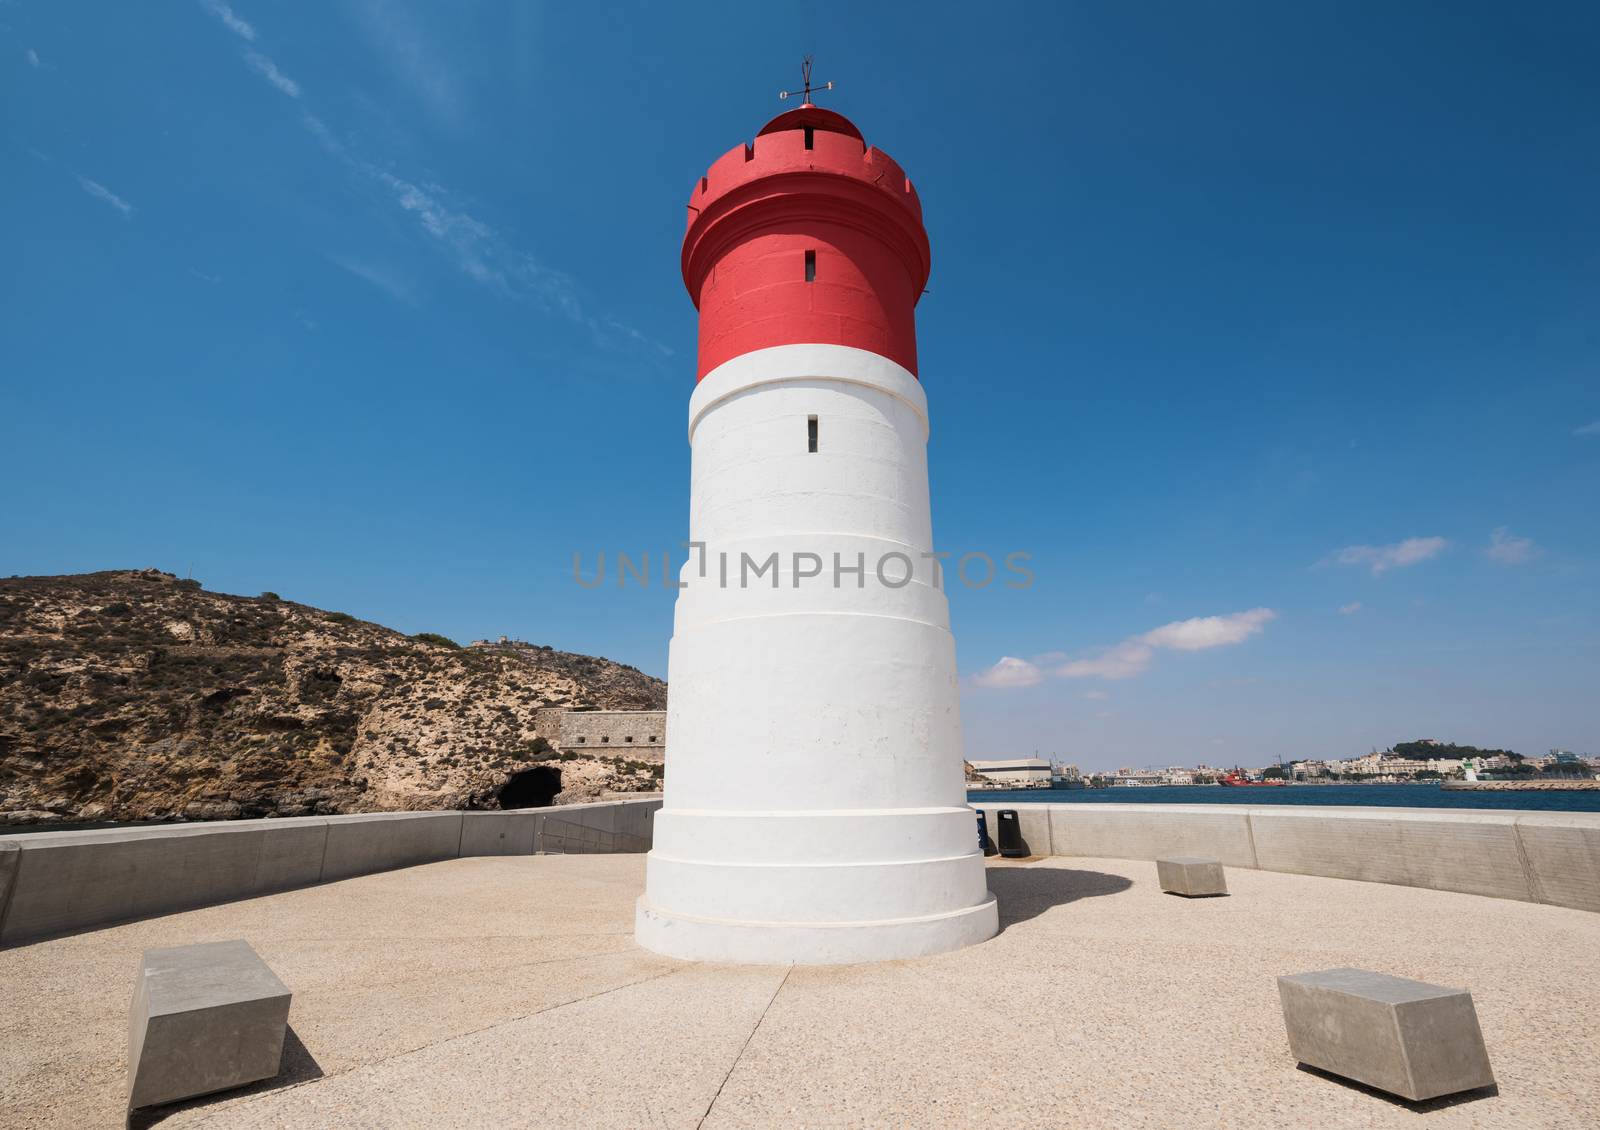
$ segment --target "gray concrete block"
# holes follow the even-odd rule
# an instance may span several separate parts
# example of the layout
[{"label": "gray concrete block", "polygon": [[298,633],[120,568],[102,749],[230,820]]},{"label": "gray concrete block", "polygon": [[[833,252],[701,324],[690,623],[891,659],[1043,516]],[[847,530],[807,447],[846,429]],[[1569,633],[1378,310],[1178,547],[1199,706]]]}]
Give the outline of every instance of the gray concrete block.
[{"label": "gray concrete block", "polygon": [[376,872],[459,857],[463,828],[461,811],[434,813],[399,812],[330,817],[327,822],[327,843],[322,872],[322,881],[330,881]]},{"label": "gray concrete block", "polygon": [[278,1074],[292,995],[245,941],[233,940],[144,951],[135,987],[129,1029],[128,1069],[129,1109],[162,1104],[244,1085]]},{"label": "gray concrete block", "polygon": [[1342,968],[1277,978],[1291,1052],[1299,1062],[1414,1101],[1419,1101],[1492,1085],[1494,1080],[1470,992],[1356,969]]},{"label": "gray concrete block", "polygon": [[1256,857],[1250,829],[1250,811],[1214,805],[1093,804],[1080,803],[1050,805],[1052,851],[1058,855],[1153,860],[1163,857],[1200,855],[1217,859],[1227,866],[1256,867]]},{"label": "gray concrete block", "polygon": [[543,814],[535,809],[500,812],[464,812],[460,846],[461,857],[533,854]]},{"label": "gray concrete block", "polygon": [[1182,856],[1157,860],[1158,879],[1162,890],[1188,897],[1202,897],[1219,896],[1228,894],[1223,866],[1215,859],[1193,856]]}]

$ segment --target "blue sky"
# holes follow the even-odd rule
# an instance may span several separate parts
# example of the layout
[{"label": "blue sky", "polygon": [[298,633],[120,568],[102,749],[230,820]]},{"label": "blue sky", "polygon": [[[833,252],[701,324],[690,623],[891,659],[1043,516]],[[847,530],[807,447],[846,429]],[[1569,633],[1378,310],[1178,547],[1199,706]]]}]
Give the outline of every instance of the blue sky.
[{"label": "blue sky", "polygon": [[685,537],[695,316],[677,272],[684,199],[705,165],[761,126],[807,50],[840,89],[827,98],[908,169],[926,206],[935,270],[918,314],[922,376],[931,400],[935,531],[946,550],[1033,554],[1034,586],[952,591],[969,753],[1052,753],[1093,767],[1347,755],[1420,735],[1540,753],[1551,745],[1600,752],[1600,231],[1599,14],[1593,5],[1383,4],[692,5],[381,2],[120,5],[14,0],[0,4],[0,482],[0,575],[157,566],[239,594],[267,590],[414,632],[521,637],[665,671],[670,594],[573,584],[571,554],[671,549]]}]

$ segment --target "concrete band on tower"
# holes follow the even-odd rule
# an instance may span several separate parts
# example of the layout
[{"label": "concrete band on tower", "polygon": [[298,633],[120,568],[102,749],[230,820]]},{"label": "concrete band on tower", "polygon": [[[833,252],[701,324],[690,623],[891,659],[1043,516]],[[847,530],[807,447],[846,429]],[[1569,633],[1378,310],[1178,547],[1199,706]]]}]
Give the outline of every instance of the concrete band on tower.
[{"label": "concrete band on tower", "polygon": [[993,936],[998,926],[964,782],[955,649],[932,539],[926,458],[927,401],[916,376],[914,311],[930,263],[920,204],[903,172],[839,114],[802,106],[714,164],[691,201],[683,258],[685,279],[701,313],[699,382],[690,404],[691,540],[704,547],[682,570],[669,663],[671,755],[635,929],[640,944],[667,955],[713,961],[839,963],[905,957],[954,949]]}]

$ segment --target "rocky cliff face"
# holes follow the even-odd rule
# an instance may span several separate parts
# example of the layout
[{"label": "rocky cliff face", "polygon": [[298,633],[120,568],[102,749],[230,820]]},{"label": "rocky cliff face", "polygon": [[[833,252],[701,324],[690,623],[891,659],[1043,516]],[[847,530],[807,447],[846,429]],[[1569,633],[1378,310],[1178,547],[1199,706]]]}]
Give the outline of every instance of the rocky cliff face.
[{"label": "rocky cliff face", "polygon": [[510,806],[554,795],[556,803],[659,787],[659,768],[608,758],[555,754],[534,726],[537,708],[564,705],[616,709],[664,709],[666,685],[620,663],[541,648],[479,649],[409,637],[377,625],[266,595],[252,598],[205,592],[198,583],[151,570],[0,580],[0,824],[88,820],[203,819],[433,808]]}]

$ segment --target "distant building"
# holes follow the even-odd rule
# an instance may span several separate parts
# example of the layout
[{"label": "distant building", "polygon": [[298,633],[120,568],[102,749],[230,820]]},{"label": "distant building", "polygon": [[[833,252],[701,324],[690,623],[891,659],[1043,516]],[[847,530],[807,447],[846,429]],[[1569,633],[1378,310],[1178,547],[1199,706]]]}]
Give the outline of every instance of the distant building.
[{"label": "distant building", "polygon": [[1136,770],[1128,768],[1118,770],[1115,775],[1107,779],[1106,783],[1111,786],[1118,786],[1127,787],[1160,785],[1166,783],[1162,772],[1154,770]]},{"label": "distant building", "polygon": [[992,783],[1014,787],[1049,786],[1052,774],[1050,761],[1037,758],[1014,758],[1010,759],[969,759],[968,763],[979,776]]}]

